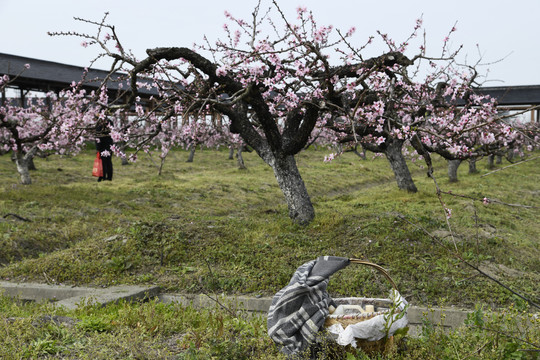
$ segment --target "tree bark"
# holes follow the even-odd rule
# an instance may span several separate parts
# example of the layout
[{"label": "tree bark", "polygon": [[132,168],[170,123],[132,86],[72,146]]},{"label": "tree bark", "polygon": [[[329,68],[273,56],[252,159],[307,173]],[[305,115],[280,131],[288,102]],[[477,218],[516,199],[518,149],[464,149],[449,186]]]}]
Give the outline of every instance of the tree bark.
[{"label": "tree bark", "polygon": [[193,162],[195,153],[196,147],[195,145],[190,145],[189,148],[190,153],[189,154],[188,158],[186,162],[191,163]]},{"label": "tree bark", "polygon": [[34,157],[30,157],[28,160],[28,169],[31,171],[37,171],[37,169],[34,162]]},{"label": "tree bark", "polygon": [[[29,157],[27,163],[28,161],[28,170],[32,171],[36,171],[37,169],[34,162],[34,157],[32,156],[33,157]],[[14,152],[11,157],[11,161],[16,163],[17,159],[17,156],[15,152]]]},{"label": "tree bark", "polygon": [[288,206],[289,216],[294,222],[300,225],[308,225],[314,218],[315,212],[308,193],[302,178],[299,172],[293,155],[287,155],[281,158],[275,158],[268,163],[272,167],[279,186],[283,193]]},{"label": "tree bark", "polygon": [[449,181],[452,182],[458,182],[458,176],[457,172],[462,160],[456,159],[458,160],[448,160],[448,171]]},{"label": "tree bark", "polygon": [[353,153],[360,157],[361,159],[366,160],[366,151],[364,147],[362,147],[362,152],[358,152],[357,148],[358,146],[359,145],[355,145],[353,151]]},{"label": "tree bark", "polygon": [[494,160],[495,156],[494,155],[490,155],[486,158],[488,159],[488,169],[493,169],[495,167],[494,164]]},{"label": "tree bark", "polygon": [[384,152],[387,158],[390,163],[391,168],[394,173],[397,183],[399,189],[404,190],[411,192],[417,192],[417,189],[415,185],[409,170],[402,152],[403,140],[395,139],[388,139],[387,141],[389,142]]},{"label": "tree bark", "polygon": [[29,185],[32,183],[29,171],[30,158],[31,160],[33,156],[28,156],[32,154],[28,153],[25,155],[19,152],[15,152],[15,161],[17,168],[17,170],[20,175],[21,179],[21,183],[24,185]]},{"label": "tree bark", "polygon": [[228,160],[233,160],[234,158],[234,146],[231,145],[229,148],[229,153]]},{"label": "tree bark", "polygon": [[164,165],[165,159],[165,157],[161,158],[160,159],[160,165],[158,169],[158,176],[161,176],[162,174],[162,170]]},{"label": "tree bark", "polygon": [[509,149],[507,155],[507,159],[510,161],[512,161],[514,157],[515,153],[514,149]]},{"label": "tree bark", "polygon": [[237,158],[237,164],[239,169],[243,170],[247,169],[244,162],[242,154],[243,146],[239,146],[236,156]]},{"label": "tree bark", "polygon": [[474,174],[478,172],[477,168],[476,167],[476,160],[475,158],[471,158],[468,160],[469,166],[469,174]]}]

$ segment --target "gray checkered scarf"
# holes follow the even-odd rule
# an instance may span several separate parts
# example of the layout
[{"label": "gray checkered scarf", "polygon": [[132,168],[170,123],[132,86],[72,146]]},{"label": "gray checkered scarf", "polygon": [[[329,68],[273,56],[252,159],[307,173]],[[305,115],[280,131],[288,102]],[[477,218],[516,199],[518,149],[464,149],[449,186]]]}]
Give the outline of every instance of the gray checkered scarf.
[{"label": "gray checkered scarf", "polygon": [[317,259],[301,265],[296,271],[287,286],[279,291],[274,297],[268,313],[267,323],[269,336],[278,344],[283,346],[282,351],[286,354],[293,354],[303,350],[310,344],[314,342],[316,334],[322,327],[329,312],[328,307],[333,302],[326,290],[330,276],[337,271],[347,266],[351,262],[347,258],[327,256],[322,256]]}]

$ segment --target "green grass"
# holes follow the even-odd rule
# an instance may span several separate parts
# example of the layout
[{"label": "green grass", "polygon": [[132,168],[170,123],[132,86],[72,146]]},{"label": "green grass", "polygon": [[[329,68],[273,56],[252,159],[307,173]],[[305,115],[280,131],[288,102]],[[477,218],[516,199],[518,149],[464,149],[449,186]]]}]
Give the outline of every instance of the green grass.
[{"label": "green grass", "polygon": [[260,317],[248,317],[240,312],[235,316],[224,314],[215,309],[196,309],[175,304],[165,304],[152,301],[140,304],[121,303],[104,307],[83,303],[78,309],[69,311],[44,304],[21,304],[0,295],[0,359],[66,358],[71,359],[238,359],[260,358],[257,354],[267,354],[272,358],[279,358],[277,350],[270,339],[264,336],[266,332],[265,320]]},{"label": "green grass", "polygon": [[[23,303],[0,295],[0,359],[19,359],[221,359],[230,360],[253,359],[286,359],[266,334],[266,319],[261,316],[250,316],[241,312],[231,314],[220,309],[198,309],[188,306],[150,302],[130,304],[123,302],[102,307],[91,303],[82,304],[75,310],[54,307],[49,304]],[[533,344],[540,342],[540,327],[538,321],[513,308],[497,313],[491,313],[478,308],[469,316],[465,327],[448,332],[434,324],[426,322],[419,337],[403,338],[383,356],[376,355],[372,358],[401,360],[449,359],[464,359],[474,354],[474,359],[536,359]],[[368,359],[363,352],[341,347],[332,342],[324,341],[316,349],[317,359]],[[309,352],[298,358],[308,360]],[[528,321],[533,321],[532,326],[522,327]],[[516,339],[513,334],[520,334]]]},{"label": "green grass", "polygon": [[[316,209],[316,219],[307,228],[294,225],[287,216],[287,209],[272,172],[254,153],[244,153],[247,170],[239,170],[224,151],[205,150],[197,152],[194,163],[186,163],[187,153],[175,150],[168,158],[162,176],[147,158],[123,167],[116,158],[113,182],[98,183],[90,176],[93,154],[89,152],[75,157],[55,157],[36,159],[37,171],[32,172],[33,185],[21,186],[14,166],[6,155],[0,159],[0,215],[16,214],[29,222],[8,215],[0,224],[0,279],[61,283],[77,285],[157,284],[169,291],[184,292],[214,291],[227,293],[272,295],[285,285],[298,266],[323,254],[367,259],[387,268],[405,297],[414,304],[435,305],[442,301],[467,307],[482,302],[492,307],[505,306],[516,301],[515,296],[462,264],[451,252],[456,250],[467,261],[488,270],[500,280],[533,299],[539,299],[540,264],[538,208],[512,207],[443,194],[443,199],[454,214],[450,220],[455,242],[448,236],[437,243],[423,229],[445,237],[448,233],[444,212],[435,193],[435,185],[418,166],[410,164],[419,193],[413,194],[398,190],[386,160],[382,158],[362,160],[349,152],[331,163],[323,163],[324,151],[305,151],[298,156],[298,163]],[[442,190],[479,199],[486,197],[507,203],[537,206],[539,168],[538,159],[483,177],[487,170],[483,162],[479,163],[480,174],[468,175],[464,164],[460,169],[460,183],[448,183],[445,162],[437,159],[435,173]],[[330,291],[336,295],[366,296],[385,295],[389,286],[378,274],[366,269],[351,267],[340,272],[330,282]]]},{"label": "green grass", "polygon": [[[170,292],[272,295],[287,284],[296,267],[323,254],[362,258],[385,266],[407,300],[413,305],[452,305],[472,308],[476,305],[512,314],[488,324],[497,331],[488,331],[482,323],[446,334],[427,324],[421,337],[408,340],[407,347],[387,357],[393,359],[454,359],[474,356],[479,359],[512,358],[533,359],[535,354],[519,350],[531,346],[499,333],[507,331],[536,345],[540,342],[537,332],[526,336],[514,329],[518,310],[528,309],[524,301],[467,267],[454,256],[454,252],[527,297],[538,302],[540,273],[538,204],[540,169],[537,159],[489,175],[484,160],[478,164],[479,174],[469,175],[465,165],[461,165],[458,184],[447,182],[445,162],[437,158],[435,175],[442,190],[480,200],[444,194],[442,198],[452,212],[450,233],[432,181],[418,165],[409,164],[420,192],[412,194],[398,190],[385,158],[362,160],[349,152],[331,163],[323,163],[325,151],[305,151],[296,158],[316,211],[316,219],[306,227],[295,226],[287,216],[287,209],[272,172],[254,153],[244,153],[247,170],[238,170],[234,161],[227,161],[227,151],[198,150],[194,163],[186,163],[187,152],[175,151],[168,157],[162,176],[147,157],[126,167],[116,158],[114,181],[99,184],[90,175],[94,154],[90,151],[74,157],[55,156],[36,160],[37,171],[32,172],[33,185],[21,186],[14,165],[7,156],[0,157],[0,280],[7,280],[94,286],[121,284],[156,284]],[[265,319],[231,315],[215,309],[204,310],[154,303],[122,304],[100,308],[88,304],[72,311],[31,303],[21,303],[0,296],[0,358],[66,358],[277,359],[282,358],[266,334]],[[328,287],[332,296],[387,296],[390,286],[380,274],[354,264],[333,276]],[[67,316],[76,320],[74,326],[39,321],[43,315]],[[486,205],[479,201],[485,197],[505,203],[535,206],[530,208],[493,203]],[[426,231],[438,235],[438,241],[427,235]],[[347,358],[341,353],[334,358]]]}]

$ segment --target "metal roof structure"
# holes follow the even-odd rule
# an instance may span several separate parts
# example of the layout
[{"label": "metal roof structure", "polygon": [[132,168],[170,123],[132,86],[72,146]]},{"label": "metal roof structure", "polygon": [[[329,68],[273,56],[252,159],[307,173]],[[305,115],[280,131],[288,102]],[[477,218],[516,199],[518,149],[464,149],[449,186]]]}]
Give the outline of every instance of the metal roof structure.
[{"label": "metal roof structure", "polygon": [[497,104],[503,106],[517,106],[540,105],[540,85],[529,85],[527,86],[511,86],[489,87],[481,87],[476,89],[477,92],[481,94],[489,95],[493,98],[497,98]]},{"label": "metal roof structure", "polygon": [[[11,78],[17,77],[10,85],[24,90],[45,92],[52,91],[57,92],[69,88],[73,82],[80,82],[85,72],[85,68],[71,65],[8,54],[0,53],[0,76],[7,75]],[[93,90],[97,89],[101,82],[109,72],[105,70],[93,69],[91,67],[86,75],[83,87],[88,90]],[[116,74],[108,84],[109,91],[119,91],[121,85],[123,89],[129,89],[128,83],[122,79],[122,74]],[[152,96],[158,95],[156,89],[150,90],[144,88],[140,89],[141,95]],[[27,70],[26,63],[30,66]]]}]

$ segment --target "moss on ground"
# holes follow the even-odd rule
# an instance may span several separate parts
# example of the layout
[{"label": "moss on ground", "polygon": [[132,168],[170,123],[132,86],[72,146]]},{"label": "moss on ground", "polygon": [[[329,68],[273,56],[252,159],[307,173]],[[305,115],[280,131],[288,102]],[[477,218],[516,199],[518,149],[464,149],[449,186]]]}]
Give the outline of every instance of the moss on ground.
[{"label": "moss on ground", "polygon": [[[169,291],[187,292],[210,291],[230,293],[271,295],[284,286],[299,265],[323,254],[367,259],[386,267],[406,298],[416,305],[434,305],[444,302],[465,307],[480,303],[493,307],[507,306],[519,300],[509,292],[467,267],[454,256],[454,251],[469,262],[489,271],[493,276],[533,299],[539,299],[538,289],[540,262],[538,209],[537,204],[540,169],[536,160],[485,176],[488,172],[483,162],[478,162],[479,174],[469,175],[465,166],[460,167],[458,184],[447,182],[445,161],[436,158],[436,176],[443,191],[442,199],[452,211],[450,232],[432,181],[418,165],[410,164],[419,192],[414,194],[398,190],[387,162],[383,157],[363,160],[349,152],[330,163],[322,162],[325,151],[304,151],[296,159],[315,206],[316,218],[307,228],[290,223],[282,195],[270,169],[253,153],[244,153],[247,170],[239,170],[224,151],[203,150],[197,153],[194,163],[186,163],[187,153],[179,150],[169,154],[161,177],[148,157],[126,167],[115,161],[115,177],[112,182],[98,183],[90,176],[93,154],[89,152],[73,157],[54,156],[35,160],[38,171],[32,172],[33,185],[22,186],[8,156],[0,157],[0,249],[0,279],[85,285],[140,284],[157,284]],[[334,295],[385,296],[390,286],[369,269],[349,268],[337,274],[330,282],[330,290]],[[500,203],[528,205],[535,207],[507,206]],[[484,197],[493,199],[487,206],[481,201]],[[437,241],[425,232],[437,235]]]}]

